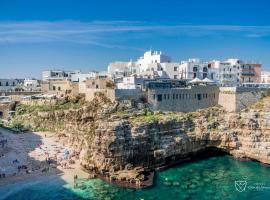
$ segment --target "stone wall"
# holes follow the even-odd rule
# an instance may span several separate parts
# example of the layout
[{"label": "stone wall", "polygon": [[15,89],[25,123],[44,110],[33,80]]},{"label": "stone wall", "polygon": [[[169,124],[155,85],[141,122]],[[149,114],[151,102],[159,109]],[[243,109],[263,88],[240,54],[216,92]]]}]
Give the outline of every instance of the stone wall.
[{"label": "stone wall", "polygon": [[153,110],[169,111],[182,112],[191,112],[200,109],[215,106],[219,103],[218,102],[219,90],[217,86],[211,85],[200,85],[196,86],[182,88],[178,88],[158,89],[148,90],[148,102],[150,103]]},{"label": "stone wall", "polygon": [[10,102],[12,103],[0,103],[0,118],[6,119],[10,116],[9,111],[13,110],[14,108],[14,102]]},{"label": "stone wall", "polygon": [[255,103],[265,94],[269,91],[269,89],[259,88],[236,87],[235,87],[220,87],[220,91],[218,104],[224,107],[226,111],[231,112],[237,112],[246,108],[251,105]]},{"label": "stone wall", "polygon": [[93,100],[96,93],[102,93],[113,102],[113,101],[118,100],[128,100],[135,99],[135,100],[140,98],[145,95],[144,94],[140,89],[97,89],[87,88],[86,91],[86,101],[90,101]]}]

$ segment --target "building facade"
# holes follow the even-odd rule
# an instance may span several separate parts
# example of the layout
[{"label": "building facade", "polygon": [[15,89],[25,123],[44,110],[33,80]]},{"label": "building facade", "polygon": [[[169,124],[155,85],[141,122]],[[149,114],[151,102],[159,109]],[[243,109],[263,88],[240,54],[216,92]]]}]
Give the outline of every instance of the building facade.
[{"label": "building facade", "polygon": [[215,68],[219,68],[219,81],[222,86],[237,86],[241,85],[245,83],[259,83],[261,80],[261,64],[253,62],[245,62],[238,59],[229,59],[225,61],[212,61],[208,63]]},{"label": "building facade", "polygon": [[120,78],[132,75],[132,74],[136,74],[140,72],[138,64],[135,62],[130,61],[128,62],[123,62],[117,61],[109,64],[108,69],[108,74],[109,74],[111,78]]},{"label": "building facade", "polygon": [[261,74],[261,83],[270,83],[270,71],[262,71]]},{"label": "building facade", "polygon": [[211,65],[210,66],[208,62],[204,62],[199,59],[190,59],[187,61],[182,61],[179,67],[179,77],[180,79],[191,80],[195,78],[202,79],[208,78],[216,82],[220,81],[219,80],[219,73],[218,75],[219,70]]},{"label": "building facade", "polygon": [[5,92],[20,91],[24,89],[22,87],[23,83],[23,79],[0,79],[0,92]]},{"label": "building facade", "polygon": [[191,112],[196,110],[214,106],[216,106],[218,103],[219,88],[214,85],[202,85],[192,86],[180,88],[171,88],[168,83],[167,86],[162,84],[162,87],[157,85],[152,87],[148,90],[148,101],[150,105],[153,110],[169,111],[176,112]]},{"label": "building facade", "polygon": [[69,71],[59,70],[46,70],[42,72],[42,81],[59,80],[71,80],[71,76],[74,74],[76,74],[80,73],[80,70]]},{"label": "building facade", "polygon": [[91,78],[95,78],[98,74],[98,72],[91,72],[85,73],[79,72],[77,73],[71,74],[71,81],[74,82],[81,82]]},{"label": "building facade", "polygon": [[25,87],[23,87],[25,91],[39,91],[41,90],[40,81],[35,79],[24,79],[23,86]]}]

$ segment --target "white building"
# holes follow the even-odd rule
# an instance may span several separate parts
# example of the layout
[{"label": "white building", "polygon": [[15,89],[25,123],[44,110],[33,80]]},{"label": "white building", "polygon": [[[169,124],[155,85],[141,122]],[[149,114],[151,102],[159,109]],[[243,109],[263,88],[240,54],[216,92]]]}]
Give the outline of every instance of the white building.
[{"label": "white building", "polygon": [[137,62],[139,66],[140,72],[146,71],[150,71],[151,69],[149,65],[156,63],[169,63],[171,62],[171,58],[170,57],[165,55],[160,51],[160,52],[151,50],[144,53],[144,56],[139,58]]},{"label": "white building", "polygon": [[23,87],[24,85],[23,89],[26,91],[39,91],[41,90],[40,83],[38,80],[34,79],[25,79],[23,83]]},{"label": "white building", "polygon": [[98,74],[98,72],[91,72],[85,73],[80,72],[72,74],[71,75],[71,81],[74,82],[81,82],[83,81],[91,78],[95,78]]},{"label": "white building", "polygon": [[221,85],[228,86],[235,86],[240,85],[244,83],[257,83],[261,82],[261,64],[254,62],[249,62],[251,61],[245,62],[238,59],[228,59],[225,61],[213,61],[209,62],[209,65],[216,69],[216,68],[219,69],[219,81]]},{"label": "white building", "polygon": [[130,76],[133,74],[135,74],[139,75],[144,73],[145,72],[154,71],[158,73],[159,75],[168,77],[173,78],[177,78],[178,74],[177,75],[177,71],[174,71],[176,66],[180,66],[179,65],[178,63],[171,63],[171,59],[169,56],[165,55],[161,52],[151,50],[144,53],[144,55],[134,62],[133,61],[125,62],[118,62],[120,61],[110,63],[108,67],[108,72],[112,78],[120,78]]},{"label": "white building", "polygon": [[210,67],[208,64],[208,62],[203,62],[199,59],[190,59],[187,61],[182,61],[179,67],[179,73],[180,79],[193,80],[191,79],[197,78],[201,79],[208,78],[214,80],[215,82],[217,77],[218,77],[216,73],[219,71],[213,68],[210,69]]},{"label": "white building", "polygon": [[119,83],[117,83],[117,89],[133,89],[142,88],[143,81],[149,79],[147,78],[133,76],[129,76],[131,77],[123,77],[123,82]]},{"label": "white building", "polygon": [[18,79],[0,79],[0,92],[9,92],[19,90],[21,90],[21,85],[23,81],[24,80]]},{"label": "white building", "polygon": [[139,67],[136,62],[128,61],[130,62],[123,62],[117,61],[109,64],[108,69],[108,74],[113,78],[121,78],[127,76],[129,76],[133,74],[139,73]]},{"label": "white building", "polygon": [[165,73],[167,78],[174,79],[180,79],[179,68],[180,70],[180,64],[178,63],[163,63],[159,64],[161,65],[161,71],[164,71]]},{"label": "white building", "polygon": [[42,72],[42,81],[59,80],[71,80],[71,75],[74,74],[80,73],[80,70],[69,71],[59,70],[46,70]]},{"label": "white building", "polygon": [[261,83],[270,83],[270,71],[262,71],[261,74]]}]

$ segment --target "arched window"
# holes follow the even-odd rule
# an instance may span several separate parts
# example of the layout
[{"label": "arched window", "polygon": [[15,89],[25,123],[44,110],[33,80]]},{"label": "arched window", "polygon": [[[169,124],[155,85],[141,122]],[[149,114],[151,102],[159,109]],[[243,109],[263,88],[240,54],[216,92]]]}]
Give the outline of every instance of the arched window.
[{"label": "arched window", "polygon": [[193,67],[193,72],[197,72],[198,68],[197,67]]},{"label": "arched window", "polygon": [[203,70],[203,72],[207,72],[207,67],[204,67]]}]

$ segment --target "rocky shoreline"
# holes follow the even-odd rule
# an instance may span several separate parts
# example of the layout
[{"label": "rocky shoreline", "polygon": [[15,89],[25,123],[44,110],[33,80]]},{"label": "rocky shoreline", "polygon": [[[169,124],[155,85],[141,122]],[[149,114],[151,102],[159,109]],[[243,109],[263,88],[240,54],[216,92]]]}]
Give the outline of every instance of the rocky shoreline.
[{"label": "rocky shoreline", "polygon": [[[270,165],[270,97],[266,97],[252,107],[241,112],[237,113],[227,113],[221,108],[215,107],[206,109],[191,113],[167,113],[153,112],[147,108],[147,104],[138,103],[134,105],[115,102],[110,104],[101,97],[97,97],[91,104],[81,108],[62,111],[38,112],[25,115],[20,115],[20,119],[36,128],[44,128],[48,126],[57,133],[67,135],[69,139],[69,144],[74,151],[78,152],[81,165],[87,170],[93,173],[107,181],[121,186],[134,188],[141,183],[141,188],[146,180],[150,180],[149,176],[145,175],[145,172],[150,171],[161,170],[179,163],[183,161],[188,161],[199,152],[209,148],[215,148],[219,151],[229,154],[236,158],[241,158],[254,160]],[[149,186],[151,181],[148,182],[145,186]]]}]

